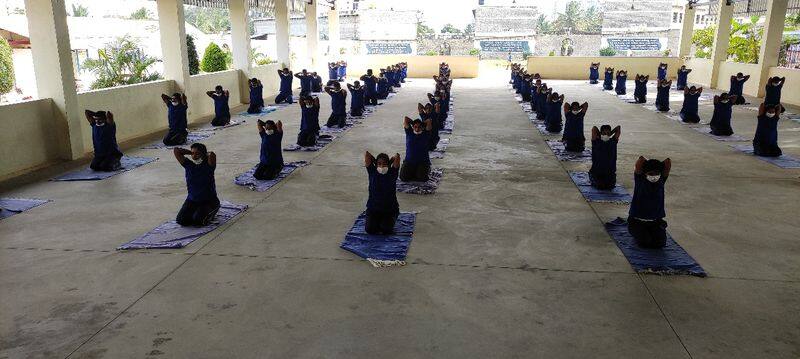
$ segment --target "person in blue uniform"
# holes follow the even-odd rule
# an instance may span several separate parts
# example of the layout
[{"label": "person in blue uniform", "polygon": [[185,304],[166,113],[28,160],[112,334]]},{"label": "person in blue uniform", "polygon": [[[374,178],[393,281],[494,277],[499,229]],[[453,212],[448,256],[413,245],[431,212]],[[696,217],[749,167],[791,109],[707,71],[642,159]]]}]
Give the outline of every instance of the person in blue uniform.
[{"label": "person in blue uniform", "polygon": [[229,94],[228,90],[223,90],[223,86],[217,85],[214,91],[207,91],[206,94],[214,101],[215,115],[211,122],[211,126],[224,126],[229,124],[231,117],[229,105]]},{"label": "person in blue uniform", "polygon": [[401,83],[405,83],[405,79],[407,78],[408,74],[408,66],[406,62],[402,62],[400,63],[401,69]]},{"label": "person in blue uniform", "polygon": [[399,175],[400,179],[406,182],[419,181],[423,182],[429,179],[431,164],[429,154],[429,146],[432,127],[431,119],[424,122],[420,120],[413,120],[405,116],[403,126],[405,131],[406,145],[405,157],[402,164]]},{"label": "person in blue uniform", "polygon": [[387,99],[390,92],[390,88],[391,88],[383,70],[381,70],[377,83],[377,99]]},{"label": "person in blue uniform", "polygon": [[368,174],[368,178],[369,182],[368,189],[369,194],[366,206],[365,217],[366,217],[365,230],[368,234],[379,235],[388,235],[393,233],[396,220],[399,214],[399,206],[396,195],[396,185],[399,173],[400,163],[400,155],[396,154],[391,158],[387,155],[382,153],[375,157],[366,150],[364,158],[365,167]]},{"label": "person in blue uniform", "polygon": [[343,60],[338,63],[337,76],[338,74],[338,81],[346,81],[347,71],[347,63]]},{"label": "person in blue uniform", "polygon": [[168,146],[175,146],[185,144],[188,136],[188,123],[187,119],[188,103],[185,94],[179,93],[174,93],[171,97],[165,94],[161,95],[163,101],[167,107],[168,117],[168,125],[169,129],[163,140],[163,143]]},{"label": "person in blue uniform", "polygon": [[688,80],[688,75],[692,70],[685,67],[687,66],[683,65],[682,65],[678,71],[677,74],[676,88],[680,91],[684,90],[687,86]]},{"label": "person in blue uniform", "polygon": [[325,87],[325,91],[331,96],[331,105],[332,111],[326,124],[329,128],[337,126],[343,129],[346,125],[347,112],[346,111],[346,101],[347,93],[341,86],[339,82],[335,82],[330,85]]},{"label": "person in blue uniform", "polygon": [[315,93],[318,93],[322,92],[323,87],[322,83],[322,79],[321,76],[319,76],[317,72],[311,72],[312,78],[311,91]]},{"label": "person in blue uniform", "polygon": [[338,64],[335,62],[329,62],[328,65],[329,77],[329,81],[339,81],[338,70]]},{"label": "person in blue uniform", "polygon": [[779,113],[785,112],[785,108],[781,105],[781,96],[782,88],[785,82],[785,77],[774,76],[768,80],[766,85],[765,90],[764,104],[769,105],[778,105]]},{"label": "person in blue uniform", "polygon": [[680,117],[683,122],[690,123],[696,123],[700,122],[700,118],[698,112],[698,102],[703,90],[702,86],[699,88],[693,86],[684,89],[684,99],[682,108],[680,111]]},{"label": "person in blue uniform", "polygon": [[560,95],[556,92],[554,92],[548,96],[545,110],[546,112],[545,125],[548,132],[555,133],[561,132],[562,128],[562,105],[564,100],[564,96]]},{"label": "person in blue uniform", "polygon": [[367,105],[378,105],[378,90],[377,88],[378,78],[373,75],[372,69],[368,69],[365,75],[361,76],[360,80],[363,82],[365,90],[365,100]]},{"label": "person in blue uniform", "polygon": [[301,96],[310,94],[312,89],[313,76],[305,68],[301,72],[294,75],[296,77],[300,80],[301,90]]},{"label": "person in blue uniform", "polygon": [[634,99],[636,103],[647,103],[647,84],[649,80],[649,75],[641,75],[637,74],[635,80]]},{"label": "person in blue uniform", "polygon": [[176,223],[182,226],[207,226],[215,216],[220,207],[220,202],[216,191],[215,180],[216,156],[214,152],[208,152],[206,146],[200,143],[193,143],[189,149],[175,147],[173,153],[177,161],[184,168],[187,188],[187,197],[176,217]]},{"label": "person in blue uniform", "polygon": [[548,110],[548,100],[553,90],[548,87],[546,83],[542,83],[538,90],[538,96],[536,110],[535,108],[537,120],[546,122]]},{"label": "person in blue uniform", "polygon": [[672,84],[672,80],[663,80],[658,82],[657,89],[657,94],[655,104],[656,110],[662,112],[666,112],[670,111],[669,97],[670,89]]},{"label": "person in blue uniform", "polygon": [[271,180],[276,178],[279,174],[284,166],[281,145],[283,133],[282,125],[282,121],[275,122],[271,120],[263,121],[259,119],[257,123],[258,132],[261,139],[260,154],[260,159],[253,176],[256,180]]},{"label": "person in blue uniform", "polygon": [[354,81],[353,85],[347,84],[348,89],[351,95],[350,115],[355,117],[364,115],[364,107],[365,89],[361,85],[359,81]]},{"label": "person in blue uniform", "polygon": [[730,136],[734,133],[731,126],[732,108],[737,98],[737,96],[726,93],[722,93],[721,95],[714,97],[714,111],[710,123],[711,133],[717,136]]},{"label": "person in blue uniform", "polygon": [[737,97],[733,103],[735,105],[741,105],[747,103],[743,95],[743,87],[745,83],[750,79],[750,75],[745,75],[740,72],[735,75],[732,75],[730,79],[730,85],[729,94]]},{"label": "person in blue uniform", "polygon": [[759,108],[756,131],[752,142],[755,155],[766,157],[778,157],[782,155],[782,151],[778,145],[778,124],[781,108],[781,104],[768,105],[763,102]]},{"label": "person in blue uniform", "polygon": [[520,84],[521,87],[520,92],[522,99],[522,101],[527,102],[531,101],[531,95],[530,95],[532,83],[532,78],[529,74],[525,74],[527,75],[524,75]]},{"label": "person in blue uniform", "polygon": [[253,78],[249,80],[249,94],[250,102],[248,107],[247,112],[251,114],[260,113],[263,109],[265,105],[263,97],[263,86],[261,82],[257,78]]},{"label": "person in blue uniform", "polygon": [[570,104],[564,103],[564,114],[565,120],[562,141],[565,145],[566,151],[579,152],[585,150],[584,122],[584,118],[588,109],[588,103],[579,104],[578,102],[573,102]]},{"label": "person in blue uniform", "polygon": [[634,178],[634,192],[629,211],[628,221],[628,229],[638,246],[645,248],[663,248],[666,243],[666,232],[667,224],[665,220],[665,183],[670,173],[672,161],[668,158],[663,161],[645,158],[640,156],[635,165]]},{"label": "person in blue uniform", "polygon": [[668,64],[664,63],[660,63],[658,68],[657,71],[657,77],[658,81],[662,81],[667,79],[667,75]]},{"label": "person in blue uniform", "polygon": [[305,147],[308,147],[316,145],[320,129],[319,120],[319,116],[320,106],[318,98],[309,96],[300,98],[299,103],[301,110],[301,116],[300,131],[297,140],[297,145]]},{"label": "person in blue uniform", "polygon": [[599,67],[600,63],[593,63],[590,65],[589,72],[589,83],[592,84],[597,84],[599,79]]},{"label": "person in blue uniform", "polygon": [[282,70],[278,70],[278,74],[280,78],[280,84],[279,93],[275,100],[275,104],[285,103],[292,104],[293,102],[292,86],[294,75],[287,67]]},{"label": "person in blue uniform", "polygon": [[617,95],[626,95],[626,91],[627,71],[623,70],[618,70],[616,76],[616,84],[614,89]]},{"label": "person in blue uniform", "polygon": [[90,164],[90,168],[95,171],[115,171],[121,168],[120,160],[123,155],[119,148],[116,138],[116,126],[112,112],[85,110],[85,116],[92,129],[92,139],[94,154],[93,158]]},{"label": "person in blue uniform", "polygon": [[438,104],[435,105],[430,103],[424,104],[418,103],[418,111],[420,120],[424,123],[430,119],[431,124],[431,128],[430,132],[428,150],[431,151],[435,150],[438,144],[440,137],[438,132],[443,128],[444,124],[444,120],[440,120],[435,114],[435,108],[438,107]]},{"label": "person in blue uniform", "polygon": [[621,127],[618,126],[612,130],[611,125],[602,125],[599,129],[593,125],[591,136],[592,150],[592,163],[589,172],[590,183],[595,188],[603,190],[610,190],[614,188],[616,184],[616,173],[617,147],[621,133]]},{"label": "person in blue uniform", "polygon": [[609,91],[614,89],[613,81],[614,77],[614,69],[615,68],[607,67],[604,72],[604,76],[603,87],[604,90]]}]

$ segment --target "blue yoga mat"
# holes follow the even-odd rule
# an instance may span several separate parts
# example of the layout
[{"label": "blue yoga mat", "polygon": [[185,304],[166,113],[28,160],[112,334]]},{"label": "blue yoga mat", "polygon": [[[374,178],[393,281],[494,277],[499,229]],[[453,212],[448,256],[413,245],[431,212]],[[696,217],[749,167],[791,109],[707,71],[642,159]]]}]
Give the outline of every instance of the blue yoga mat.
[{"label": "blue yoga mat", "polygon": [[314,152],[320,150],[333,141],[337,137],[330,135],[322,135],[317,140],[316,145],[312,146],[302,146],[295,144],[291,144],[283,148],[283,151],[287,151],[291,152],[298,151]]},{"label": "blue yoga mat", "polygon": [[717,141],[728,142],[737,142],[746,141],[746,139],[738,135],[734,134],[730,136],[718,136],[711,133],[711,128],[708,126],[701,127],[691,127],[692,129],[705,135]]},{"label": "blue yoga mat", "polygon": [[246,120],[243,119],[239,121],[232,119],[231,119],[229,123],[227,125],[221,126],[214,126],[209,123],[198,129],[196,130],[201,132],[208,131],[215,131],[225,129],[236,126],[246,123]]},{"label": "blue yoga mat", "polygon": [[161,140],[153,144],[141,148],[143,149],[172,149],[176,147],[182,147],[191,145],[193,143],[199,142],[208,138],[214,135],[215,131],[194,131],[188,133],[186,142],[180,145],[170,146],[165,145]]},{"label": "blue yoga mat", "polygon": [[49,200],[15,198],[0,198],[0,219],[4,219],[29,210],[49,202],[51,201]]},{"label": "blue yoga mat", "polygon": [[285,178],[295,170],[308,164],[306,161],[298,161],[296,162],[286,163],[278,176],[272,180],[258,180],[253,177],[256,167],[255,167],[244,173],[239,175],[233,180],[236,185],[247,187],[258,192],[265,192]]},{"label": "blue yoga mat", "polygon": [[412,194],[420,194],[425,195],[434,194],[441,182],[443,174],[443,168],[432,168],[430,172],[428,181],[424,182],[404,182],[398,179],[396,184],[397,192]]},{"label": "blue yoga mat", "polygon": [[585,149],[581,152],[576,152],[566,151],[564,143],[560,140],[546,140],[547,144],[551,149],[555,156],[561,161],[570,161],[585,162],[591,160],[591,153],[589,149]]},{"label": "blue yoga mat", "polygon": [[623,218],[618,218],[605,224],[605,228],[637,273],[651,273],[667,275],[689,275],[705,277],[706,273],[700,265],[668,234],[665,247],[658,249],[642,248],[637,245],[634,238],[630,234],[627,227],[627,223]]},{"label": "blue yoga mat", "polygon": [[454,127],[454,116],[452,113],[448,113],[448,117],[446,118],[445,123],[443,128],[439,130],[439,134],[452,134]]},{"label": "blue yoga mat", "polygon": [[442,138],[444,139],[440,139],[435,150],[431,151],[429,151],[429,157],[432,159],[440,159],[444,158],[447,148],[449,144],[449,138]]},{"label": "blue yoga mat", "polygon": [[800,160],[790,156],[786,155],[782,155],[778,157],[773,157],[755,156],[754,154],[753,145],[741,144],[743,145],[730,145],[735,149],[742,152],[747,154],[752,155],[763,161],[770,163],[781,168],[790,169],[795,169],[800,168]]},{"label": "blue yoga mat", "polygon": [[139,157],[133,157],[123,156],[120,161],[121,165],[120,170],[107,172],[101,171],[95,171],[88,167],[70,172],[55,178],[51,181],[90,181],[106,179],[124,172],[126,172],[157,160],[157,158]]},{"label": "blue yoga mat", "polygon": [[536,120],[534,123],[537,129],[541,135],[548,136],[554,136],[562,134],[559,132],[551,132],[547,130],[546,125],[543,121]]},{"label": "blue yoga mat", "polygon": [[228,221],[248,208],[248,206],[243,204],[238,204],[222,201],[221,206],[216,216],[209,225],[201,227],[184,227],[179,225],[173,220],[164,223],[147,233],[129,242],[122,245],[116,249],[120,250],[154,248],[181,248],[186,246],[202,236],[214,230]]},{"label": "blue yoga mat", "polygon": [[570,177],[576,185],[581,193],[588,202],[598,202],[613,203],[626,204],[631,202],[632,197],[625,188],[617,185],[611,190],[601,190],[591,186],[591,181],[587,172],[570,172]]},{"label": "blue yoga mat", "polygon": [[262,108],[261,112],[252,114],[247,112],[248,111],[241,112],[237,115],[239,116],[250,117],[258,117],[277,111],[278,107],[274,106],[267,106],[263,108]]},{"label": "blue yoga mat", "polygon": [[339,247],[357,255],[362,258],[369,260],[375,265],[375,261],[404,261],[407,255],[408,249],[413,238],[413,234],[416,217],[416,213],[401,212],[395,224],[395,233],[391,235],[371,235],[366,233],[365,228],[365,213],[361,213],[350,230],[345,236],[344,240]]}]

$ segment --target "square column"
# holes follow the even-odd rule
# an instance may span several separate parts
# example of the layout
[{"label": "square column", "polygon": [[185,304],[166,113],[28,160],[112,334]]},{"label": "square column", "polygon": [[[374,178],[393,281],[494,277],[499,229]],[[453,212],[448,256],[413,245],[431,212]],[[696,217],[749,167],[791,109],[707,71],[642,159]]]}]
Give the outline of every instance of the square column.
[{"label": "square column", "polygon": [[328,23],[328,35],[329,53],[330,61],[335,61],[339,56],[340,29],[339,12],[335,8],[331,8],[327,13]]},{"label": "square column", "polygon": [[81,126],[86,125],[79,108],[66,12],[64,0],[26,0],[25,5],[31,44],[32,56],[39,98],[51,98],[54,105],[53,128],[57,133],[60,157],[67,160],[72,160],[82,157],[87,151],[84,144]]},{"label": "square column", "polygon": [[275,0],[275,7],[274,9],[275,13],[276,35],[277,61],[282,66],[291,68],[290,59],[290,40],[289,13],[287,4],[287,0]]},{"label": "square column", "polygon": [[726,61],[728,57],[728,50],[730,42],[731,22],[733,14],[734,2],[727,0],[718,0],[718,9],[716,29],[712,49],[711,62],[711,69],[710,88],[716,88],[717,83],[722,62]]},{"label": "square column", "polygon": [[318,44],[319,40],[317,12],[317,0],[310,0],[306,5],[305,9],[306,29],[307,52],[310,59],[310,68],[315,69],[318,63]]},{"label": "square column", "polygon": [[768,81],[770,68],[778,66],[779,54],[779,50],[782,43],[783,29],[784,29],[788,0],[768,0],[767,5],[767,10],[758,62],[759,68],[759,73],[752,76],[758,81],[758,91],[757,96],[762,98],[765,94],[765,87]]},{"label": "square column", "polygon": [[680,38],[680,44],[678,56],[680,58],[684,58],[690,55],[691,47],[691,39],[693,34],[694,26],[694,22],[696,10],[691,3],[687,3],[684,8],[684,11],[682,27]]},{"label": "square column", "polygon": [[250,77],[252,63],[250,57],[250,53],[251,45],[250,41],[248,7],[246,0],[229,0],[228,3],[231,22],[231,36],[233,60],[234,69],[239,70],[240,103],[249,103],[249,88],[247,79]]},{"label": "square column", "polygon": [[185,24],[184,9],[182,0],[157,0],[157,7],[164,73],[165,79],[174,81],[177,86],[177,91],[187,93],[189,84],[190,77]]}]

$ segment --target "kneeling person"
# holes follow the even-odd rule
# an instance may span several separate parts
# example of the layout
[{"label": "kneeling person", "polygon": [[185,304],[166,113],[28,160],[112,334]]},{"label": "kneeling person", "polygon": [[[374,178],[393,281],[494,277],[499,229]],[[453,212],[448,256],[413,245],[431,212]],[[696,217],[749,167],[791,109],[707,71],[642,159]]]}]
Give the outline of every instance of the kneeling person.
[{"label": "kneeling person", "polygon": [[176,159],[185,170],[185,175],[188,195],[176,218],[176,222],[182,226],[204,226],[210,223],[220,207],[220,203],[216,190],[214,173],[216,166],[216,155],[212,152],[208,152],[206,146],[200,143],[195,143],[190,146],[191,151],[184,148],[175,148],[173,152]]},{"label": "kneeling person", "polygon": [[394,226],[399,213],[399,206],[396,195],[396,184],[398,176],[398,170],[400,166],[400,155],[398,154],[391,158],[387,155],[383,153],[374,158],[367,150],[364,160],[369,179],[369,195],[366,207],[366,220],[365,229],[368,234],[382,234],[386,235],[394,233]]},{"label": "kneeling person", "polygon": [[616,173],[617,147],[619,139],[621,135],[621,128],[618,126],[612,130],[610,125],[602,125],[599,129],[593,126],[591,135],[592,147],[592,164],[589,173],[590,182],[593,187],[603,190],[610,190],[614,188],[616,184]]},{"label": "kneeling person", "polygon": [[284,165],[282,155],[281,143],[283,133],[281,120],[276,123],[271,120],[264,122],[259,119],[257,123],[258,130],[261,138],[260,155],[260,161],[253,175],[256,180],[271,180],[276,178],[281,171]]},{"label": "kneeling person", "polygon": [[664,162],[653,159],[646,159],[640,156],[636,164],[634,178],[635,186],[628,219],[628,230],[639,246],[646,248],[662,248],[666,243],[666,232],[667,224],[664,220],[665,216],[665,193],[664,188],[671,169],[671,161],[668,157]]},{"label": "kneeling person", "polygon": [[94,112],[86,109],[85,115],[92,128],[92,139],[94,150],[94,156],[90,166],[91,169],[97,171],[115,171],[121,168],[120,160],[123,155],[119,148],[116,138],[116,125],[111,112],[101,111]]},{"label": "kneeling person", "polygon": [[205,93],[214,101],[215,115],[211,122],[212,126],[224,126],[230,123],[231,116],[229,106],[229,92],[219,85],[217,85],[214,91],[209,91]]},{"label": "kneeling person", "polygon": [[428,181],[431,164],[429,154],[430,138],[432,127],[432,123],[430,119],[426,120],[423,126],[422,120],[415,120],[405,117],[404,122],[404,127],[406,135],[406,153],[399,175],[401,180],[406,182],[419,181]]}]

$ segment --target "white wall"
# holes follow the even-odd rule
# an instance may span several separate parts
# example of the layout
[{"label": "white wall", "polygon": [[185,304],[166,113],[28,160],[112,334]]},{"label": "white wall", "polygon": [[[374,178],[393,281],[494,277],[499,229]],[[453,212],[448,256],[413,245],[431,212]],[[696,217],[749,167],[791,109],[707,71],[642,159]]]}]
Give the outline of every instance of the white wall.
[{"label": "white wall", "polygon": [[59,151],[57,138],[58,134],[53,130],[54,106],[51,99],[43,99],[4,105],[0,106],[0,134],[0,180],[8,178],[50,164],[58,158]]}]

